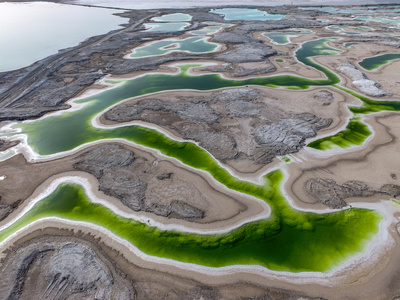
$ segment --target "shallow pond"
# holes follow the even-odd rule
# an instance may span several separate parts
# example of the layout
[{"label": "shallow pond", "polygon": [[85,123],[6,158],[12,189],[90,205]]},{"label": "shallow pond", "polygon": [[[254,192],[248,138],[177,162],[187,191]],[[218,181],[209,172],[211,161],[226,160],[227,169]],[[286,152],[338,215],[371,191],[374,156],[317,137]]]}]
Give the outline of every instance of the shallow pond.
[{"label": "shallow pond", "polygon": [[128,57],[134,59],[152,56],[163,55],[173,52],[201,53],[213,52],[218,48],[217,44],[209,42],[203,37],[193,37],[182,39],[170,39],[158,41],[153,42],[144,46],[135,48],[133,53]]},{"label": "shallow pond", "polygon": [[398,53],[394,53],[392,54],[387,54],[379,55],[363,59],[359,64],[362,67],[367,70],[372,71],[388,63],[393,60],[400,59],[400,54]]},{"label": "shallow pond", "polygon": [[297,37],[301,35],[309,34],[314,33],[310,30],[300,29],[294,30],[296,31],[288,32],[273,32],[263,33],[263,36],[269,37],[273,43],[284,45],[290,43],[290,38],[293,37]]},{"label": "shallow pond", "polygon": [[257,20],[261,21],[272,20],[280,20],[287,15],[277,14],[268,14],[267,12],[259,10],[260,9],[246,8],[223,8],[221,9],[214,9],[210,11],[212,13],[224,15],[224,19],[227,20]]}]

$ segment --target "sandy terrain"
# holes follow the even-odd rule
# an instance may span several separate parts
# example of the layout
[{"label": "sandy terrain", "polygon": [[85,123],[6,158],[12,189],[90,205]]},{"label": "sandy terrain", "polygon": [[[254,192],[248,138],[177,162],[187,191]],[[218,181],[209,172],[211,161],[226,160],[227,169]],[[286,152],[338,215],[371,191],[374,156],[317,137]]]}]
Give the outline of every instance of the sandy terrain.
[{"label": "sandy terrain", "polygon": [[[315,211],[321,213],[333,210],[311,197],[305,187],[308,180],[319,179],[335,181],[339,186],[351,181],[363,182],[372,195],[345,198],[347,205],[378,210],[386,218],[380,225],[380,231],[368,248],[343,264],[326,273],[301,273],[279,272],[253,265],[212,268],[179,262],[147,255],[120,238],[95,225],[52,218],[37,221],[24,228],[2,243],[0,269],[9,265],[17,254],[25,253],[31,244],[52,241],[56,243],[72,242],[92,249],[111,275],[124,278],[137,299],[272,299],[367,299],[393,299],[400,295],[399,286],[400,236],[397,229],[400,213],[391,200],[399,196],[381,192],[384,185],[400,186],[400,166],[399,153],[400,125],[398,112],[381,112],[363,116],[363,120],[373,133],[363,145],[344,149],[321,151],[300,145],[298,151],[285,155],[291,160],[286,164],[279,155],[267,164],[257,164],[242,155],[229,159],[218,159],[219,163],[238,178],[258,183],[263,175],[274,169],[282,169],[286,175],[282,190],[290,203],[297,209]],[[102,203],[118,214],[145,222],[162,229],[201,233],[227,232],[247,222],[268,217],[270,210],[261,200],[230,190],[213,179],[210,174],[187,166],[175,159],[161,155],[158,151],[116,139],[82,146],[71,151],[45,158],[31,157],[24,144],[18,145],[20,153],[0,163],[0,227],[7,227],[54,186],[64,180],[82,183],[93,201]],[[351,36],[341,36],[320,26],[311,29],[315,33],[291,38],[291,42],[286,45],[274,44],[258,30],[251,31],[251,37],[271,46],[277,53],[260,61],[231,63],[209,57],[187,58],[192,63],[213,63],[219,67],[228,65],[251,70],[271,64],[277,69],[257,77],[290,74],[315,79],[325,78],[322,73],[297,61],[293,55],[300,45],[308,40],[329,36],[339,36],[344,39],[329,42],[331,46],[344,51],[338,55],[326,55],[313,58],[316,62],[338,74],[341,79],[340,85],[361,94],[347,75],[335,72],[338,65],[349,62],[391,94],[378,100],[400,100],[400,86],[396,75],[400,61],[392,62],[373,72],[363,70],[357,63],[364,58],[378,54],[398,52],[398,48],[373,40],[345,49],[342,44],[353,40]],[[155,205],[169,206],[172,199],[177,199],[205,213],[203,218],[186,218],[173,214],[166,217],[148,210],[133,210],[120,199],[101,191],[102,173],[108,171],[105,166],[98,177],[88,166],[84,172],[76,166],[85,154],[107,144],[114,144],[134,153],[135,160],[127,166],[119,167],[134,174],[146,184],[145,208]],[[294,118],[300,114],[308,113],[323,119],[331,119],[330,125],[317,131],[315,137],[308,137],[305,144],[323,137],[332,135],[344,129],[352,115],[348,109],[349,105],[362,105],[360,100],[332,86],[315,87],[299,91],[249,86],[262,92],[262,98],[251,103],[268,105],[271,116],[283,115],[282,119]],[[98,114],[92,122],[96,127],[107,128],[136,124],[154,128],[175,140],[184,141],[183,134],[175,124],[176,118],[159,111],[147,113],[148,119],[125,122],[118,122],[107,119],[107,112],[121,105],[137,105],[141,101],[155,98],[166,103],[175,104],[194,98],[212,99],[218,91],[179,90],[152,94],[125,100]],[[212,127],[218,132],[231,129],[239,143],[249,143],[255,127],[265,121],[252,121],[248,127],[237,118],[222,118],[224,105],[214,101],[214,106],[222,120]],[[150,66],[126,67],[120,72],[105,79],[128,79],[152,72],[176,72],[175,64],[181,60],[177,57]],[[107,87],[103,80],[76,93],[81,97],[96,93]],[[34,284],[30,276],[24,278],[27,288],[21,292],[20,299],[25,299]],[[332,95],[329,104],[314,96],[322,91]],[[212,73],[203,66],[190,71],[195,75]],[[228,43],[217,51],[231,51],[236,46]],[[135,3],[135,8],[148,8],[150,4]],[[39,269],[31,274],[40,274],[40,262],[31,265]],[[224,72],[223,77],[237,79],[230,72]],[[383,25],[375,25],[378,32],[384,31]],[[106,0],[95,5],[111,6]],[[126,3],[120,1],[118,7],[128,7]],[[90,0],[83,0],[78,3],[93,4]],[[303,1],[307,4],[317,4],[317,1]],[[255,75],[246,75],[239,79],[251,78]],[[14,269],[20,268],[16,259]],[[154,40],[166,37],[157,35]],[[168,7],[174,7],[174,3],[169,2]],[[44,280],[39,287],[46,287]],[[277,62],[281,57],[285,62]],[[351,20],[345,16],[345,22]]]}]

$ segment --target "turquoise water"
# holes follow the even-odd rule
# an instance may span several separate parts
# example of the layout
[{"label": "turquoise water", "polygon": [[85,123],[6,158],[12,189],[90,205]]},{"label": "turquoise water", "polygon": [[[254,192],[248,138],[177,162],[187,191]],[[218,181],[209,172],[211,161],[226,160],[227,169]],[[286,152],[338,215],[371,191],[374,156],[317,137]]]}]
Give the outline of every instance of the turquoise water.
[{"label": "turquoise water", "polygon": [[191,15],[182,13],[175,13],[173,14],[167,14],[163,15],[160,17],[155,17],[151,19],[151,21],[156,22],[180,22],[191,21],[192,17]]},{"label": "turquoise water", "polygon": [[316,7],[300,7],[301,9],[306,10],[316,10],[330,13],[347,14],[360,14],[358,13],[365,14],[370,14],[374,12],[368,10],[354,9],[348,9],[340,10],[332,7],[328,7],[324,6],[325,7],[314,6]]},{"label": "turquoise water", "polygon": [[172,14],[166,14],[160,17],[155,17],[151,19],[152,23],[145,23],[144,25],[149,32],[170,32],[179,31],[184,29],[191,24],[187,21],[191,21],[192,17],[188,14],[178,13]]},{"label": "turquoise water", "polygon": [[287,32],[273,32],[263,33],[263,35],[271,39],[274,43],[281,44],[281,45],[288,44],[290,41],[290,37],[296,37],[302,35],[314,33],[311,30],[299,29],[297,31]]},{"label": "turquoise water", "polygon": [[210,12],[212,13],[224,15],[224,19],[229,21],[230,20],[257,20],[261,21],[272,20],[280,20],[287,15],[275,14],[269,14],[264,11],[261,11],[257,9],[249,8],[224,8],[222,9],[212,9]]},{"label": "turquoise water", "polygon": [[375,22],[386,24],[390,24],[398,26],[400,25],[400,19],[379,18],[371,16],[359,16],[355,18],[355,20],[359,20]]},{"label": "turquoise water", "polygon": [[218,46],[217,44],[206,41],[204,37],[189,37],[191,38],[180,39],[172,39],[157,41],[151,43],[144,46],[140,47],[134,49],[134,53],[129,56],[131,58],[141,58],[150,56],[154,56],[167,54],[171,52],[175,52],[179,51],[191,53],[205,53],[215,51]]}]

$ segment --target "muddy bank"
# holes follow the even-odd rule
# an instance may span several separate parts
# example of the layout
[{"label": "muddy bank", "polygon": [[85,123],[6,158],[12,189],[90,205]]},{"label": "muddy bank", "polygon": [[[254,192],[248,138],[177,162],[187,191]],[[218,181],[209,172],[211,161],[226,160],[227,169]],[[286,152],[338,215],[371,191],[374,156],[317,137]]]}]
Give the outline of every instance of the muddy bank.
[{"label": "muddy bank", "polygon": [[[160,218],[181,219],[189,222],[210,223],[234,218],[239,214],[254,214],[261,209],[258,204],[251,208],[253,204],[246,197],[217,191],[216,187],[210,184],[202,176],[174,165],[163,158],[145,152],[141,150],[119,144],[100,144],[80,151],[74,155],[51,161],[36,163],[28,163],[21,154],[0,163],[0,175],[5,177],[0,182],[0,218],[4,219],[23,203],[46,179],[68,172],[78,170],[92,175],[96,178],[93,183],[101,192],[111,196],[110,199],[119,199],[115,202],[118,207],[123,206],[126,212],[133,211],[154,214]],[[36,174],[27,178],[25,174]]]},{"label": "muddy bank", "polygon": [[316,136],[318,131],[327,128],[332,124],[333,120],[329,118],[321,118],[306,111],[295,113],[281,105],[264,92],[259,89],[247,87],[214,92],[206,96],[174,96],[175,93],[164,93],[162,97],[157,98],[153,97],[120,104],[107,111],[102,118],[105,123],[112,124],[134,121],[142,121],[162,126],[181,138],[196,141],[203,148],[207,150],[218,160],[225,163],[239,159],[252,169],[252,164],[259,165],[269,164],[277,156],[283,156],[297,152],[304,146],[307,138]]},{"label": "muddy bank", "polygon": [[99,237],[93,234],[88,234],[81,231],[50,227],[42,230],[37,230],[19,239],[12,247],[3,252],[7,255],[2,258],[0,270],[9,274],[0,280],[0,294],[3,299],[23,299],[60,297],[71,295],[82,298],[96,297],[96,299],[163,299],[167,297],[171,299],[269,299],[273,300],[288,299],[324,299],[311,297],[304,293],[273,287],[261,286],[247,282],[245,278],[233,284],[211,284],[187,278],[167,272],[162,272],[141,266],[128,261],[123,254],[112,248]]}]

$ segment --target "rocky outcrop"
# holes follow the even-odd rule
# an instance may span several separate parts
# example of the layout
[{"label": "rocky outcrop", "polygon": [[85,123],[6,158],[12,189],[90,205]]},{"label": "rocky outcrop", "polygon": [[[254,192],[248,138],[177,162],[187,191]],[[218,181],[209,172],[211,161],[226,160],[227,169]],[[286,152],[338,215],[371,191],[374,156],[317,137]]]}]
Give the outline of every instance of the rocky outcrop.
[{"label": "rocky outcrop", "polygon": [[260,42],[252,42],[243,44],[233,45],[231,49],[220,54],[215,55],[215,59],[220,60],[231,63],[257,62],[261,62],[266,60],[269,57],[277,54],[276,50],[272,49],[272,47]]},{"label": "rocky outcrop", "polygon": [[[95,176],[99,182],[99,189],[107,195],[117,198],[126,206],[135,211],[147,211],[165,217],[172,216],[178,218],[203,218],[205,213],[201,210],[183,201],[174,199],[166,199],[167,204],[154,201],[151,203],[146,203],[146,194],[148,187],[148,183],[152,178],[151,174],[147,176],[148,166],[143,163],[143,159],[135,157],[133,152],[119,145],[113,144],[102,145],[77,157],[73,166],[75,169],[89,173]],[[173,173],[163,173],[154,175],[160,181],[172,180]],[[136,167],[135,163],[136,159],[141,161]]]},{"label": "rocky outcrop", "polygon": [[142,119],[142,114],[144,114],[148,111],[154,111],[173,114],[178,118],[185,120],[194,122],[207,123],[211,124],[217,122],[219,118],[219,114],[214,110],[201,101],[197,103],[187,103],[179,102],[177,103],[164,101],[156,99],[146,99],[144,100],[132,105],[122,106],[118,106],[111,110],[105,115],[108,120],[123,122]]},{"label": "rocky outcrop", "polygon": [[135,158],[133,152],[126,149],[121,146],[115,145],[103,145],[78,157],[77,161],[74,165],[75,169],[87,172],[95,176],[99,181],[99,189],[106,194],[117,198],[121,200],[123,204],[136,211],[143,210],[144,206],[145,192],[147,187],[146,183],[142,182],[132,171],[126,168],[132,164]]},{"label": "rocky outcrop", "polygon": [[15,251],[10,252],[4,264],[0,267],[1,273],[8,275],[0,277],[0,299],[103,299],[136,299],[136,293],[131,284],[119,270],[115,269],[111,263],[105,263],[105,258],[98,255],[88,244],[82,243],[77,240],[70,241],[65,238],[56,240],[51,239],[47,240],[42,239],[19,248]]},{"label": "rocky outcrop", "polygon": [[332,119],[322,119],[310,114],[301,114],[292,119],[284,119],[276,123],[272,123],[271,125],[263,125],[257,128],[253,133],[254,139],[262,148],[258,148],[260,152],[263,148],[268,150],[261,156],[259,153],[259,161],[266,163],[270,163],[275,156],[283,156],[292,153],[298,152],[301,148],[305,146],[305,140],[316,135],[318,130],[328,127],[332,123]]},{"label": "rocky outcrop", "polygon": [[[21,202],[21,200],[19,200],[9,205],[5,204],[0,204],[0,221],[4,219],[18,207]],[[1,197],[0,195],[0,199],[1,201]]]},{"label": "rocky outcrop", "polygon": [[217,159],[224,162],[230,159],[234,159],[238,155],[238,151],[235,139],[231,136],[225,133],[214,131],[208,131],[208,130],[193,126],[187,126],[183,128],[182,133],[183,138],[193,140],[199,143],[200,146],[207,150]]},{"label": "rocky outcrop", "polygon": [[203,71],[208,72],[228,73],[230,77],[241,77],[259,75],[270,73],[276,71],[276,67],[268,60],[266,60],[256,68],[246,68],[245,66],[235,63],[231,63],[227,65],[223,66],[208,66],[200,69]]},{"label": "rocky outcrop", "polygon": [[336,209],[345,207],[347,204],[344,199],[352,197],[368,197],[374,195],[375,191],[371,189],[368,185],[362,182],[358,181],[351,181],[347,182],[342,185],[337,184],[336,181],[329,179],[323,179],[319,178],[317,179],[311,179],[306,182],[304,187],[307,194],[316,201],[332,208],[336,208]]},{"label": "rocky outcrop", "polygon": [[380,190],[381,193],[391,195],[389,196],[395,197],[400,196],[400,187],[399,185],[391,184],[386,184],[382,186]]},{"label": "rocky outcrop", "polygon": [[214,92],[211,97],[213,102],[220,102],[218,101],[224,102],[238,100],[246,101],[247,102],[251,102],[259,100],[265,97],[266,96],[261,90],[254,88],[230,88],[232,89],[228,89],[221,91]]},{"label": "rocky outcrop", "polygon": [[[196,141],[199,145],[208,151],[218,160],[225,163],[240,156],[251,160],[256,164],[268,164],[277,156],[282,156],[299,151],[305,144],[306,139],[315,136],[319,130],[329,127],[332,121],[331,119],[323,119],[309,113],[290,114],[265,102],[266,95],[258,89],[245,87],[247,88],[234,88],[213,92],[209,97],[197,96],[187,96],[167,97],[168,101],[160,99],[149,98],[116,106],[103,115],[106,120],[116,122],[125,122],[137,120],[165,126],[184,139]],[[322,94],[327,100],[333,95]]]},{"label": "rocky outcrop", "polygon": [[147,211],[152,212],[157,215],[167,217],[171,215],[176,215],[181,218],[191,219],[192,218],[202,218],[205,216],[203,211],[192,206],[182,201],[178,200],[173,200],[169,205],[155,204],[150,207]]},{"label": "rocky outcrop", "polygon": [[334,100],[333,95],[332,93],[326,90],[323,90],[316,92],[313,97],[315,98],[314,99],[318,100],[322,105],[326,106],[330,105],[333,101]]},{"label": "rocky outcrop", "polygon": [[134,153],[128,150],[121,146],[113,144],[108,145],[103,145],[83,154],[77,158],[74,164],[74,168],[87,172],[93,175],[99,180],[105,173],[111,170],[119,169],[131,165],[135,159]]},{"label": "rocky outcrop", "polygon": [[4,151],[17,145],[21,142],[19,141],[12,141],[1,139],[0,140],[0,151]]},{"label": "rocky outcrop", "polygon": [[316,202],[321,203],[332,208],[342,208],[348,205],[343,199],[355,197],[369,197],[378,194],[384,194],[396,197],[400,195],[400,186],[392,184],[385,184],[378,190],[374,190],[365,183],[360,181],[349,181],[341,185],[337,184],[335,180],[329,179],[314,178],[307,181],[304,186],[306,194],[315,200]]},{"label": "rocky outcrop", "polygon": [[356,88],[367,95],[377,97],[389,96],[391,94],[381,89],[379,84],[369,79],[365,74],[360,71],[352,64],[348,62],[346,62],[337,66],[336,69],[339,72],[348,77]]}]

